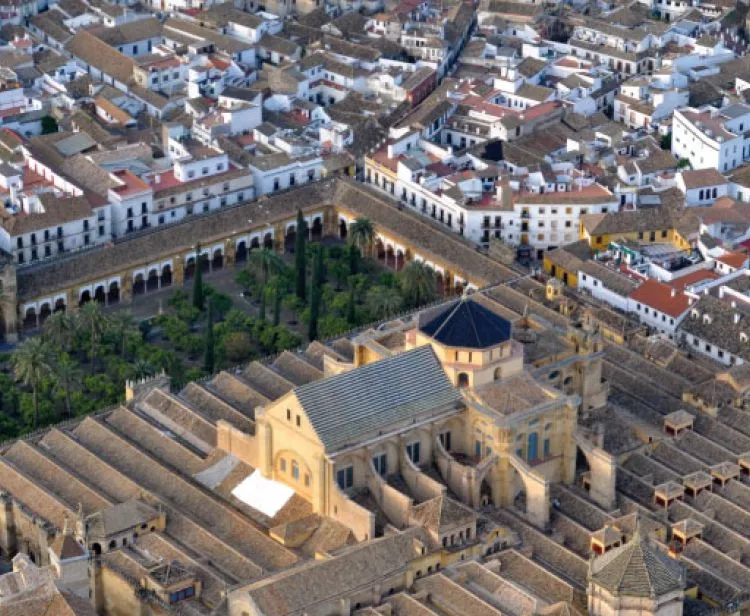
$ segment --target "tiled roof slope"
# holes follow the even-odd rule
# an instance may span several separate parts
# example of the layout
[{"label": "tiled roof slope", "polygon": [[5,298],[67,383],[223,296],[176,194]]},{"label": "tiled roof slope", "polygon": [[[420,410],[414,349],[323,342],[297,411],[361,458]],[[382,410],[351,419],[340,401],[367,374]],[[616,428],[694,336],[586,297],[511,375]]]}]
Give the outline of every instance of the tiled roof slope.
[{"label": "tiled roof slope", "polygon": [[329,452],[357,442],[367,435],[430,412],[459,402],[461,396],[451,385],[431,347],[424,346],[411,351],[381,360],[352,371],[310,383],[296,389],[295,393],[318,436]]}]

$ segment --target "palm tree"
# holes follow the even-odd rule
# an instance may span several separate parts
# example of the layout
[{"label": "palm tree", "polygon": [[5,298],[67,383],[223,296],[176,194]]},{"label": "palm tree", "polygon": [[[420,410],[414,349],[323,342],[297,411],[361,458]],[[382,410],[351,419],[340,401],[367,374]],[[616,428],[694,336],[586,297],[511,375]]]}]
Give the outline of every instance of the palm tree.
[{"label": "palm tree", "polygon": [[82,331],[86,332],[89,337],[90,347],[90,351],[91,371],[94,372],[95,366],[96,350],[103,334],[107,329],[109,322],[109,318],[103,311],[100,304],[96,302],[88,302],[80,308],[78,315],[78,324]]},{"label": "palm tree", "polygon": [[395,288],[382,286],[376,286],[368,291],[366,300],[367,306],[371,313],[378,319],[389,317],[397,313],[403,304],[403,298]]},{"label": "palm tree", "polygon": [[400,284],[402,291],[412,307],[418,307],[434,299],[437,295],[436,286],[436,278],[435,271],[423,262],[410,261],[399,274],[400,280]]},{"label": "palm tree", "polygon": [[137,323],[135,319],[129,311],[119,311],[111,315],[109,322],[109,330],[116,338],[121,356],[125,356],[126,343],[129,336],[133,335],[139,331]]},{"label": "palm tree", "polygon": [[43,336],[46,341],[65,352],[69,351],[75,332],[75,323],[72,317],[66,312],[56,312],[48,317],[43,326]]},{"label": "palm tree", "polygon": [[349,232],[349,239],[352,244],[358,246],[363,253],[366,252],[366,248],[370,246],[375,239],[376,235],[373,223],[367,218],[358,218],[350,225]]},{"label": "palm tree", "polygon": [[136,380],[142,380],[154,375],[155,369],[153,365],[143,358],[137,358],[131,368],[131,375]]},{"label": "palm tree", "polygon": [[253,269],[254,269],[262,274],[264,287],[268,284],[269,277],[271,273],[279,273],[284,267],[284,263],[282,258],[270,249],[265,248],[261,250],[255,250],[251,252],[248,260]]},{"label": "palm tree", "polygon": [[55,363],[53,377],[58,387],[64,390],[66,411],[68,417],[72,417],[71,391],[80,378],[80,372],[77,364],[67,353],[63,353]]},{"label": "palm tree", "polygon": [[51,354],[48,346],[38,336],[27,340],[16,349],[11,358],[15,378],[32,389],[34,413],[33,424],[35,428],[38,422],[39,410],[38,388],[44,379],[51,374]]}]

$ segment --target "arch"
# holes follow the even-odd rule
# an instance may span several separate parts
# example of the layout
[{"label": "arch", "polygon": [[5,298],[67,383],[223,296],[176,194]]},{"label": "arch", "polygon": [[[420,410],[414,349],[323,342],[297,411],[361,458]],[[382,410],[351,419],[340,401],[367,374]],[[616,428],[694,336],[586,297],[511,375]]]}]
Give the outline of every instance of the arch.
[{"label": "arch", "polygon": [[155,268],[149,269],[148,276],[146,282],[146,291],[153,291],[159,289],[159,271]]},{"label": "arch", "polygon": [[287,228],[285,232],[284,241],[284,252],[294,252],[295,243],[296,241],[296,224],[292,222]]},{"label": "arch", "polygon": [[386,248],[385,255],[385,265],[388,267],[395,267],[396,262],[395,257],[394,249],[392,245],[388,244]]},{"label": "arch", "polygon": [[142,273],[138,273],[134,278],[133,287],[133,295],[140,295],[145,293],[145,289],[146,285],[144,277]]},{"label": "arch", "polygon": [[273,244],[274,244],[272,232],[268,232],[264,235],[263,242],[263,247],[267,249],[273,249]]},{"label": "arch", "polygon": [[115,549],[117,546],[117,544],[115,540],[111,540],[109,543],[109,549]]},{"label": "arch", "polygon": [[455,283],[454,284],[454,291],[456,295],[463,295],[465,288],[465,281],[456,279]]},{"label": "arch", "polygon": [[65,298],[58,298],[55,302],[54,312],[65,312],[66,308]]},{"label": "arch", "polygon": [[91,550],[95,556],[97,556],[101,555],[102,551],[101,544],[97,542],[96,542],[92,544],[91,549]]},{"label": "arch", "polygon": [[251,239],[250,246],[250,252],[254,249],[259,249],[260,247],[260,238],[261,237],[257,236]]},{"label": "arch", "polygon": [[104,285],[98,285],[95,290],[93,298],[95,302],[102,304],[106,304],[106,291]]},{"label": "arch", "polygon": [[119,302],[120,298],[120,290],[118,281],[114,281],[110,283],[109,288],[107,295],[107,300],[108,304],[115,304]]},{"label": "arch", "polygon": [[214,249],[211,261],[211,270],[219,270],[223,268],[224,262],[223,253],[222,249],[218,247]]},{"label": "arch", "polygon": [[322,218],[318,215],[313,221],[311,228],[311,241],[321,241],[323,233],[323,229]]},{"label": "arch", "polygon": [[237,243],[235,251],[235,263],[242,263],[247,260],[248,254],[247,244],[245,240],[243,240]]},{"label": "arch", "polygon": [[172,268],[170,264],[166,264],[162,267],[160,279],[160,283],[161,287],[166,287],[171,286],[172,282]]},{"label": "arch", "polygon": [[436,271],[435,277],[436,289],[438,295],[442,297],[445,293],[445,285],[446,287],[445,278],[443,272]]},{"label": "arch", "polygon": [[606,510],[610,510],[615,506],[616,500],[615,488],[617,463],[615,458],[603,449],[597,447],[580,433],[575,432],[575,441],[577,449],[576,460],[576,475],[580,472],[580,476],[584,482],[584,487],[588,490],[590,498]]},{"label": "arch", "polygon": [[546,529],[549,521],[550,491],[550,484],[545,478],[535,472],[520,458],[516,455],[511,455],[508,459],[511,471],[515,471],[514,475],[520,482],[520,490],[517,485],[509,485],[511,492],[505,496],[510,501],[505,504],[514,504],[524,512],[528,521],[539,528]]},{"label": "arch", "polygon": [[385,246],[382,239],[378,237],[375,242],[376,256],[377,260],[381,261],[385,261],[386,253]]},{"label": "arch", "polygon": [[200,256],[200,265],[202,273],[207,273],[210,271],[211,263],[208,252],[202,252]]},{"label": "arch", "polygon": [[184,276],[185,280],[189,280],[194,276],[195,272],[196,264],[195,256],[191,256],[187,258],[185,263]]},{"label": "arch", "polygon": [[41,305],[39,316],[39,325],[43,325],[47,318],[51,315],[52,311],[49,303],[47,301]]},{"label": "arch", "polygon": [[348,233],[348,226],[346,221],[343,218],[339,220],[339,235],[340,239],[347,239]]},{"label": "arch", "polygon": [[82,292],[81,293],[79,300],[79,306],[82,306],[90,301],[91,301],[91,294],[90,290],[87,289]]},{"label": "arch", "polygon": [[493,377],[493,378],[496,382],[502,378],[502,369],[499,367],[494,370]]},{"label": "arch", "polygon": [[469,386],[469,377],[467,373],[463,372],[462,372],[458,374],[457,379],[457,384],[459,388],[465,388]]},{"label": "arch", "polygon": [[403,250],[399,248],[396,250],[395,259],[395,270],[399,271],[404,268],[405,262],[405,256]]}]

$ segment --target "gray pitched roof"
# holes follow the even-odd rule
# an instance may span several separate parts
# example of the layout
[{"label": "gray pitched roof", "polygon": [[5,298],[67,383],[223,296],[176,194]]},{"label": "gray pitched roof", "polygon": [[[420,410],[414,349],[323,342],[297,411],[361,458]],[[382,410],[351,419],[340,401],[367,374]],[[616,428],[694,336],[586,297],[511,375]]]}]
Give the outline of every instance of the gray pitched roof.
[{"label": "gray pitched roof", "polygon": [[684,578],[682,566],[658,551],[637,528],[634,537],[623,546],[614,549],[594,561],[591,566],[591,579],[616,595],[636,597],[657,597],[673,591],[684,588]]},{"label": "gray pitched roof", "polygon": [[298,399],[327,451],[332,451],[357,442],[371,434],[386,430],[392,425],[406,422],[434,411],[444,411],[446,406],[458,404],[462,397],[449,381],[430,346],[423,346],[411,351],[378,361],[345,373],[310,383],[294,390]]}]

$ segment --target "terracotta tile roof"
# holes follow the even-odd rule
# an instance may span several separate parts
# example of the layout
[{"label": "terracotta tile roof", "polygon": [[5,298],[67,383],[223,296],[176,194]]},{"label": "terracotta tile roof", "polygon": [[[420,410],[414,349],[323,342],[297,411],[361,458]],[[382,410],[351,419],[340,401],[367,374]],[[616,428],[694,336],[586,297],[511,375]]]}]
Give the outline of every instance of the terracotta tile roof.
[{"label": "terracotta tile roof", "polygon": [[716,260],[735,269],[739,269],[743,267],[746,263],[748,259],[748,256],[746,252],[730,252],[716,258],[718,259]]},{"label": "terracotta tile roof", "polygon": [[692,189],[696,188],[726,184],[727,182],[726,178],[715,168],[707,168],[698,170],[687,170],[681,172],[684,183],[687,189]]},{"label": "terracotta tile roof", "polygon": [[685,293],[655,279],[649,279],[644,282],[630,294],[630,298],[644,305],[675,318],[679,317],[687,311],[690,305],[689,298]]}]

